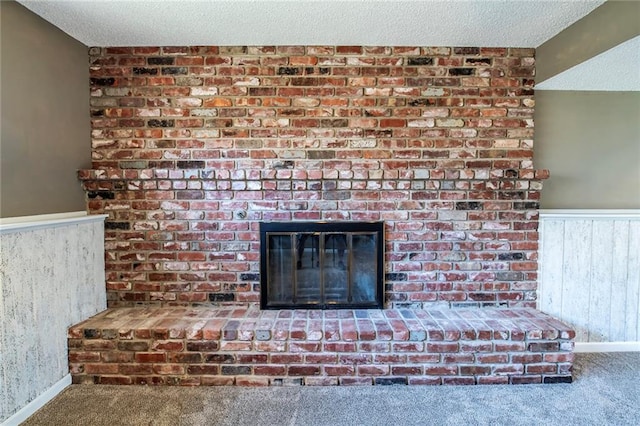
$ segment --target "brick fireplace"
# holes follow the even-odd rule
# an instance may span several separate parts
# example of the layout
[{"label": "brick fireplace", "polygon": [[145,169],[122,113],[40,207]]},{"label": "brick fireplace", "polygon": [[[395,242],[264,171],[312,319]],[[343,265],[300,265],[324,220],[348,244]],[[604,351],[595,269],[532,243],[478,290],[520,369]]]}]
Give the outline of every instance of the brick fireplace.
[{"label": "brick fireplace", "polygon": [[91,48],[93,170],[80,171],[91,213],[109,213],[106,237],[108,302],[111,307],[145,304],[255,303],[259,301],[258,221],[385,221],[386,230],[386,306],[419,308],[432,307],[535,306],[536,289],[538,202],[545,171],[533,169],[534,49],[323,46],[282,46],[278,47],[179,47]]},{"label": "brick fireplace", "polygon": [[[222,47],[90,48],[92,139],[92,169],[79,171],[91,213],[106,213],[106,280],[108,304],[111,309],[141,307],[188,313],[190,308],[221,309],[223,313],[191,314],[210,320],[224,318],[209,330],[217,344],[167,344],[178,352],[197,347],[193,365],[207,364],[205,353],[221,350],[223,340],[243,341],[237,328],[267,315],[255,310],[260,301],[260,222],[322,221],[376,221],[385,223],[384,310],[373,311],[360,319],[375,321],[361,333],[336,335],[341,345],[332,344],[331,326],[320,332],[328,343],[309,342],[314,319],[327,326],[333,318],[292,312],[282,348],[287,354],[309,351],[327,355],[326,363],[344,364],[335,352],[390,353],[383,362],[375,354],[361,367],[343,370],[344,375],[385,376],[393,384],[397,375],[426,375],[426,364],[435,363],[433,384],[462,374],[463,363],[469,376],[499,377],[494,383],[560,381],[570,377],[572,331],[529,308],[535,308],[538,252],[538,199],[547,172],[533,166],[534,50],[513,48],[314,46]],[[89,348],[130,348],[131,354],[112,357],[140,363],[156,361],[169,367],[143,369],[146,376],[165,377],[189,356],[139,356],[126,339],[142,339],[138,353],[152,352],[173,339],[203,339],[203,328],[192,333],[174,324],[118,336],[117,330],[85,326],[70,331],[71,361],[79,382],[101,382],[97,375],[87,376],[86,363],[106,362]],[[227,361],[239,368],[226,368],[231,377],[256,376],[255,365],[276,365],[256,347],[265,347],[255,329],[246,336],[258,346],[247,349],[243,342],[224,345],[254,352],[253,361],[229,351],[214,368],[193,370],[218,375]],[[275,367],[259,383],[273,384],[274,377],[340,376],[338,367],[290,370]],[[479,317],[414,317],[428,310],[447,312],[451,308],[486,309]],[[432,346],[434,352],[409,362],[403,352],[427,353],[426,344],[406,344],[415,337],[451,340],[449,346]],[[107,363],[105,382],[135,383]],[[493,319],[515,312],[518,319],[497,324],[497,335],[484,333]],[[302,315],[304,333],[292,333],[295,315]],[[462,345],[457,340],[485,338],[494,343]],[[270,322],[259,336],[275,336],[277,321]],[[366,339],[371,329],[381,345],[352,343]],[[478,367],[477,362],[516,365],[505,369]],[[294,365],[323,361],[291,356]],[[358,312],[345,311],[345,321],[358,318]],[[290,340],[307,340],[291,352]],[[189,368],[177,368],[174,374],[184,378]],[[396,319],[394,331],[387,342],[386,331]],[[104,340],[102,331],[125,344]],[[515,363],[509,351],[525,356]],[[486,352],[484,358],[467,355],[476,351]],[[345,364],[361,365],[358,356]],[[337,378],[329,384],[350,383]],[[491,358],[486,353],[507,352]]]}]

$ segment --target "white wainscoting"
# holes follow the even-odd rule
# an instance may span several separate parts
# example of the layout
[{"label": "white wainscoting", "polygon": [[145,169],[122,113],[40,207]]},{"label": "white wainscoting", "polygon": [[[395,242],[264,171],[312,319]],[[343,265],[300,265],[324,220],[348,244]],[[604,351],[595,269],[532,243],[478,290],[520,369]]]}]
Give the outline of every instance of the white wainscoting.
[{"label": "white wainscoting", "polygon": [[540,250],[538,308],[572,325],[576,331],[576,351],[640,350],[640,210],[540,210]]},{"label": "white wainscoting", "polygon": [[0,220],[0,424],[18,424],[45,403],[69,383],[67,336],[67,328],[106,309],[104,270],[104,215],[88,216],[83,211],[73,213],[37,216]]}]

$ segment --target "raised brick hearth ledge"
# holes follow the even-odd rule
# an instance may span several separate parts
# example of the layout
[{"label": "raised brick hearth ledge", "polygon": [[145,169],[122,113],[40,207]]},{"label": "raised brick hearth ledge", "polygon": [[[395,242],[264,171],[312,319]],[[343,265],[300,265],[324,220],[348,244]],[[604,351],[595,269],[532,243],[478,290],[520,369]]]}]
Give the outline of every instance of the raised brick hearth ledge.
[{"label": "raised brick hearth ledge", "polygon": [[297,310],[263,311],[253,307],[145,307],[141,308],[111,308],[69,329],[69,359],[73,383],[185,385],[242,385],[249,386],[292,385],[484,384],[571,383],[574,331],[566,325],[539,311],[527,308],[490,309],[416,310],[393,309],[379,310]]}]

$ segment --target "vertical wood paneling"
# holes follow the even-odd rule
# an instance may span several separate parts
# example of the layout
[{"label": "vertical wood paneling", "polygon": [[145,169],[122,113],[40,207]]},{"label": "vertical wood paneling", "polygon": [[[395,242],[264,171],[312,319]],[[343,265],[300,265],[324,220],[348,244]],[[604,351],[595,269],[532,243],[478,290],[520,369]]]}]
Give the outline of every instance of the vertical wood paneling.
[{"label": "vertical wood paneling", "polygon": [[596,265],[587,269],[590,273],[589,288],[588,328],[588,341],[595,342],[604,342],[610,334],[610,320],[612,283],[611,277],[613,269],[614,222],[598,220],[592,222],[592,245],[590,265]]},{"label": "vertical wood paneling", "polygon": [[[541,233],[546,238],[541,238],[541,260],[540,264],[541,270],[540,279],[542,285],[543,282],[554,283],[563,283],[563,271],[562,264],[564,248],[564,220],[549,220],[547,221],[541,221],[540,227]],[[545,286],[539,285],[539,302],[546,312],[557,317],[561,317],[562,295],[562,285],[551,285]]]},{"label": "vertical wood paneling", "polygon": [[626,325],[625,329],[626,333],[625,341],[636,341],[640,340],[639,324],[640,308],[640,222],[630,222],[629,230],[628,271],[627,278],[626,319]]},{"label": "vertical wood paneling", "polygon": [[628,271],[629,225],[628,221],[618,220],[614,222],[614,232],[613,263],[611,279],[612,284],[611,289],[611,306],[609,327],[610,325],[609,341],[625,341],[626,335],[624,325],[626,322],[625,318],[626,304],[626,286]]},{"label": "vertical wood paneling", "polygon": [[576,328],[576,342],[617,342],[640,341],[640,211],[627,214],[582,211],[578,213],[541,215],[540,222],[541,249],[540,256],[539,309],[567,322]]},{"label": "vertical wood paneling", "polygon": [[587,341],[588,335],[588,319],[590,270],[587,266],[591,259],[592,237],[592,223],[588,220],[578,220],[565,222],[564,232],[563,271],[562,301],[561,308],[562,315],[573,320],[572,324],[575,328],[577,341]]}]

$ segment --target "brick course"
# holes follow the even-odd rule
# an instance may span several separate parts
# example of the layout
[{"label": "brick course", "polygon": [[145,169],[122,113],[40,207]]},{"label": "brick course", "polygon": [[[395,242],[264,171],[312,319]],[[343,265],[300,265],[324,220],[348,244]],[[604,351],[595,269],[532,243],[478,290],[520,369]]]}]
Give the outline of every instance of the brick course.
[{"label": "brick course", "polygon": [[252,304],[259,300],[258,222],[272,220],[383,220],[386,228],[386,306],[392,308],[535,306],[538,247],[538,199],[547,171],[533,169],[534,49],[503,48],[316,46],[197,47],[90,48],[92,140],[92,169],[78,172],[87,193],[88,211],[110,215],[106,223],[106,280],[109,306],[228,304]]}]

